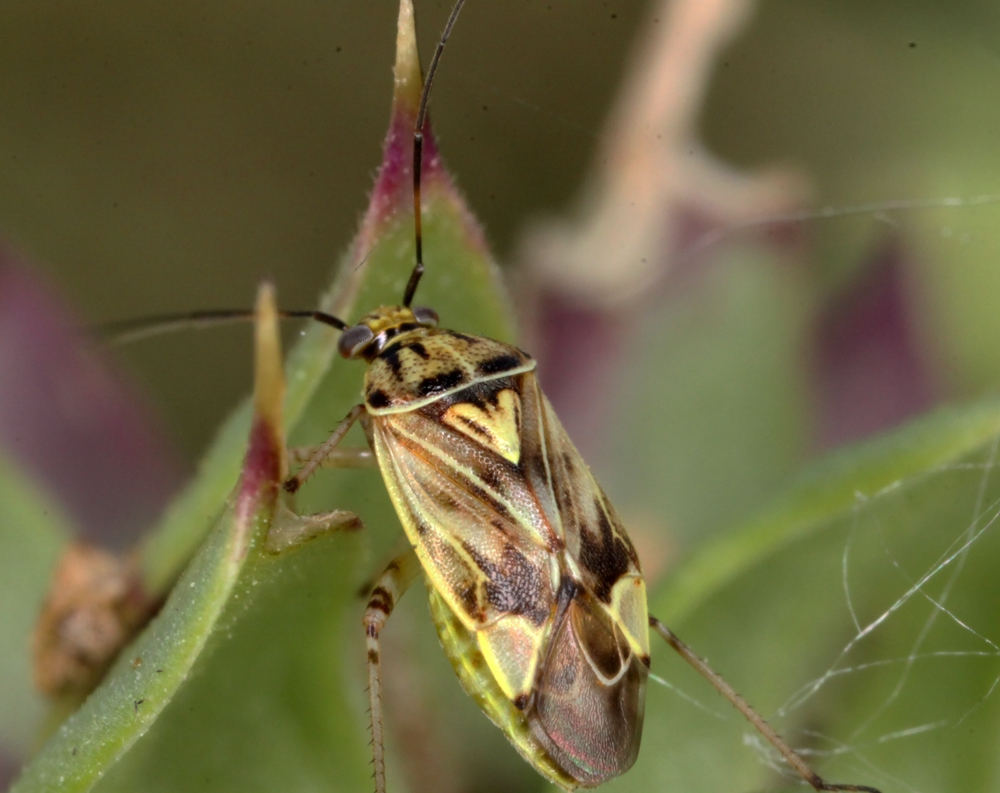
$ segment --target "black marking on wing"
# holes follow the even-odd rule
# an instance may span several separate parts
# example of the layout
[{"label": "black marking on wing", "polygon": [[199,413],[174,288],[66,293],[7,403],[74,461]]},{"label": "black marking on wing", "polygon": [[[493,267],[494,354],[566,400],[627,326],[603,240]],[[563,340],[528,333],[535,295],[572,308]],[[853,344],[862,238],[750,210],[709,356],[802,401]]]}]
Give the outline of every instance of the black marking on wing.
[{"label": "black marking on wing", "polygon": [[499,494],[507,495],[505,485],[500,473],[495,466],[490,464],[490,462],[485,461],[477,471],[479,478],[487,485]]},{"label": "black marking on wing", "polygon": [[505,544],[502,550],[500,563],[496,563],[484,557],[470,543],[463,543],[464,548],[487,578],[485,589],[487,601],[498,611],[505,614],[523,615],[538,627],[544,623],[550,614],[545,595],[548,589],[540,571],[512,544]]},{"label": "black marking on wing", "polygon": [[486,612],[479,585],[480,578],[478,573],[466,559],[448,541],[434,544],[433,552],[438,568],[445,573],[452,589],[465,611],[473,619],[482,623],[486,618]]},{"label": "black marking on wing", "polygon": [[601,499],[595,498],[594,509],[598,517],[600,535],[599,539],[589,527],[581,526],[580,535],[580,564],[594,576],[594,595],[604,602],[610,603],[612,588],[619,579],[631,570],[636,558],[634,548],[614,532]]},{"label": "black marking on wing", "polygon": [[475,584],[466,582],[463,586],[458,587],[456,593],[466,612],[474,617],[483,618],[482,611],[479,604],[478,591]]}]

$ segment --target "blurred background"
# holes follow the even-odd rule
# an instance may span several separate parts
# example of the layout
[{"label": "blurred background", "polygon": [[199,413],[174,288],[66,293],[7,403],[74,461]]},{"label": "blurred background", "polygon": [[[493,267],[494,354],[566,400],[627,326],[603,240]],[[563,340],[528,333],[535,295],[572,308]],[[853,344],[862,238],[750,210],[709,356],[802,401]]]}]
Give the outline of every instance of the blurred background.
[{"label": "blurred background", "polygon": [[[508,272],[528,348],[539,355],[544,386],[637,537],[654,579],[694,547],[772,497],[811,459],[945,402],[993,393],[1000,379],[1000,232],[1000,105],[994,96],[1000,64],[1000,8],[981,2],[774,0],[763,2],[472,2],[458,23],[439,72],[431,111],[444,158]],[[3,305],[35,305],[10,296],[47,284],[86,326],[166,312],[250,305],[259,279],[273,277],[285,307],[312,307],[355,230],[379,159],[390,99],[395,2],[172,3],[4,4],[0,8],[0,231],[7,249],[0,294]],[[220,420],[250,387],[250,333],[237,327],[156,339],[113,353],[149,406],[136,424],[163,423],[147,440],[158,461],[145,510],[115,517],[114,539],[142,527],[192,468]],[[419,32],[426,62],[451,3],[418,3]],[[3,442],[16,458],[40,443],[10,431],[10,404]]]},{"label": "blurred background", "polygon": [[[275,278],[283,306],[312,306],[355,230],[380,159],[392,85],[396,2],[183,3],[5,6],[0,12],[0,101],[5,109],[1,120],[0,227],[7,239],[65,294],[88,324],[169,311],[250,304],[261,277]],[[463,17],[445,59],[433,100],[435,124],[451,169],[484,223],[496,250],[509,253],[522,219],[564,205],[579,187],[644,8],[643,3],[475,3]],[[239,327],[185,339],[166,339],[126,353],[129,366],[156,400],[187,460],[197,459],[218,420],[248,387],[248,333]],[[422,50],[430,53],[451,5],[434,1],[417,7]]]}]

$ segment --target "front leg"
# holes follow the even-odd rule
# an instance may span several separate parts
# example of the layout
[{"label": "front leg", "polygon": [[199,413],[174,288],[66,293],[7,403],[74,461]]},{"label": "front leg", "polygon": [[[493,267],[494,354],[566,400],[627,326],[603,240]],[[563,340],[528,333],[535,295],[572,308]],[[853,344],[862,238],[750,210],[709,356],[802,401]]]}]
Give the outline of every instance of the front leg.
[{"label": "front leg", "polygon": [[300,470],[293,476],[284,482],[284,488],[289,494],[294,494],[315,470],[323,464],[324,460],[331,456],[351,427],[366,412],[363,404],[358,404],[353,407],[333,432],[326,442],[316,449]]},{"label": "front leg", "polygon": [[415,552],[411,549],[391,561],[375,582],[363,619],[366,637],[374,773],[377,793],[386,793],[383,727],[380,674],[380,634],[395,605],[420,571],[420,564]]},{"label": "front leg", "polygon": [[267,552],[278,555],[295,548],[310,540],[331,532],[357,530],[364,527],[362,520],[354,513],[344,510],[334,510],[329,512],[306,515],[298,515],[283,504],[279,503],[264,543],[264,548]]},{"label": "front leg", "polygon": [[[367,447],[339,447],[329,452],[321,461],[318,467],[325,468],[350,469],[370,468],[377,467],[377,462],[371,449]],[[296,447],[288,449],[288,461],[290,466],[300,466],[306,464],[319,453],[321,447],[307,446],[305,447]]]},{"label": "front leg", "polygon": [[[350,428],[365,412],[364,405],[355,405],[340,423],[325,443],[318,447],[293,448],[287,451],[288,463],[304,463],[296,475],[285,481],[283,487],[290,494],[294,494],[305,480],[319,467],[355,468],[372,467],[377,464],[371,449],[357,448],[338,448]],[[272,553],[281,553],[327,532],[363,528],[363,522],[356,514],[343,510],[334,510],[330,512],[312,515],[300,515],[280,504],[279,509],[266,538],[265,549]]]}]

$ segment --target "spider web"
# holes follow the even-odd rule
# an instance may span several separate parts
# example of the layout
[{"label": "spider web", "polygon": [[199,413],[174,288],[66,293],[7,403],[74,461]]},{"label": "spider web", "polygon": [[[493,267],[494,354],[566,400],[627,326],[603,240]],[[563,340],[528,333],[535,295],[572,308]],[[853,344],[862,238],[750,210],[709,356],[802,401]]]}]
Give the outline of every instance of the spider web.
[{"label": "spider web", "polygon": [[[975,586],[964,577],[981,546],[999,531],[1000,503],[996,490],[998,437],[993,439],[984,461],[943,466],[907,480],[897,482],[870,496],[858,495],[841,561],[843,595],[855,632],[824,671],[794,692],[777,712],[777,717],[796,713],[832,681],[878,670],[884,672],[876,697],[856,712],[861,717],[843,742],[808,730],[807,734],[827,747],[815,753],[827,755],[852,754],[894,787],[911,791],[928,790],[920,783],[863,759],[867,748],[906,740],[928,732],[956,730],[989,700],[1000,681],[1000,646],[988,635],[992,632],[981,614],[968,615],[965,604],[955,603],[963,587]],[[967,479],[978,478],[971,514],[966,525],[944,522],[935,537],[927,543],[928,549],[947,543],[916,576],[899,552],[879,514],[880,502],[907,498],[912,492],[952,478]],[[989,667],[979,672],[979,691],[971,690],[969,698],[938,707],[941,717],[912,723],[892,716],[902,700],[927,696],[914,675],[919,666],[939,661],[944,675],[971,674],[969,669],[956,666],[957,659],[986,659]],[[856,555],[855,540],[867,531],[876,554],[881,551],[884,575],[895,574],[896,598],[879,611],[855,605],[857,583],[851,580]],[[904,656],[889,652],[872,660],[853,660],[866,642],[877,641],[880,630],[889,630],[894,620],[907,623],[897,627],[902,636],[891,645],[908,648]]]},{"label": "spider web", "polygon": [[[972,730],[969,723],[994,700],[1000,680],[1000,655],[992,606],[980,603],[993,598],[981,589],[1000,539],[1000,473],[997,469],[999,436],[977,458],[944,465],[898,481],[872,494],[859,493],[843,525],[832,529],[842,547],[840,566],[841,600],[851,634],[814,677],[798,685],[778,708],[764,713],[767,720],[785,729],[785,737],[811,762],[821,769],[832,758],[847,757],[852,782],[877,785],[886,793],[891,790],[932,793],[946,788],[899,760],[940,743],[942,754]],[[655,674],[652,678],[710,717],[725,721],[741,721],[738,714],[706,696],[703,688],[681,687]],[[746,725],[744,739],[762,761],[791,782],[790,772],[763,738]],[[829,709],[831,703],[841,703],[850,716],[833,718],[836,729],[818,730],[800,726],[815,708]],[[955,507],[943,502],[933,511],[926,503],[954,494]],[[830,583],[820,575],[817,587]]]}]

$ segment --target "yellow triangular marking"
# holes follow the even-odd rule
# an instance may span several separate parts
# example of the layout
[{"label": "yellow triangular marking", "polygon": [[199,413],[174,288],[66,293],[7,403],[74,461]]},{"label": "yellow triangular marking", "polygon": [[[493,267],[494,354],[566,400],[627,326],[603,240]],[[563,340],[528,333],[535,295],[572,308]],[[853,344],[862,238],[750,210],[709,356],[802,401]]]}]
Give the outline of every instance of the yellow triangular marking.
[{"label": "yellow triangular marking", "polygon": [[444,423],[515,464],[519,463],[520,453],[520,398],[513,389],[504,389],[496,394],[496,404],[488,403],[481,407],[469,402],[460,402],[450,407],[441,418]]}]

